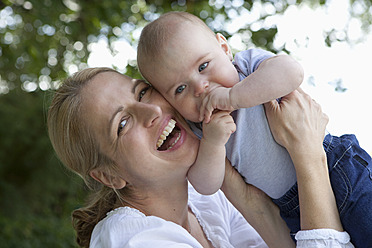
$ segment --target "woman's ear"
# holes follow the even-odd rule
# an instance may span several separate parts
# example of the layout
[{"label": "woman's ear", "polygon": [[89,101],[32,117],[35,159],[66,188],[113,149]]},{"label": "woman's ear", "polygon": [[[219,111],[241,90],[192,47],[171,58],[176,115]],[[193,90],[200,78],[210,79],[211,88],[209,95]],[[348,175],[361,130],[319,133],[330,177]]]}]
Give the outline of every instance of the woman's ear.
[{"label": "woman's ear", "polygon": [[226,38],[222,35],[222,34],[218,33],[216,34],[216,38],[221,47],[226,54],[232,62],[233,58],[232,53],[230,47],[227,42]]},{"label": "woman's ear", "polygon": [[99,182],[111,188],[117,189],[121,189],[125,187],[126,185],[126,181],[120,177],[118,176],[113,176],[104,171],[100,168],[97,168],[90,171],[89,175],[94,179]]}]

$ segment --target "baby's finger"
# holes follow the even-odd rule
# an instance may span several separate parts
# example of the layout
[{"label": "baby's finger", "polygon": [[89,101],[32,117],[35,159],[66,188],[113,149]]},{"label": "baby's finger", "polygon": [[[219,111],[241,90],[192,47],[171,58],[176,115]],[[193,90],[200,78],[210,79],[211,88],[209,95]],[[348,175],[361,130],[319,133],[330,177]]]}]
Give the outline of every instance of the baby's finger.
[{"label": "baby's finger", "polygon": [[234,120],[232,116],[231,116],[229,111],[223,111],[215,110],[212,116],[217,116],[221,119],[222,119],[226,126],[228,126],[230,128],[231,132],[232,133],[236,131],[236,125]]},{"label": "baby's finger", "polygon": [[231,121],[228,122],[231,132],[231,134],[235,132],[236,130],[236,125],[234,121],[231,122]]},{"label": "baby's finger", "polygon": [[210,121],[210,115],[206,114],[206,109],[207,111],[207,105],[209,101],[209,97],[207,95],[203,100],[201,106],[200,105],[200,110],[199,121],[204,121],[202,120],[206,121],[205,118],[206,115],[209,117],[209,119],[207,123]]},{"label": "baby's finger", "polygon": [[203,121],[204,120],[204,116],[205,108],[203,102],[201,106],[200,105],[199,116],[199,121]]},{"label": "baby's finger", "polygon": [[209,103],[209,101],[204,108],[204,120],[206,123],[210,123],[209,122],[211,118],[212,113],[213,114],[214,109]]},{"label": "baby's finger", "polygon": [[204,117],[204,123],[209,123],[211,119],[210,116],[210,115],[205,114]]},{"label": "baby's finger", "polygon": [[209,123],[211,119],[212,113],[207,109],[205,109],[203,119],[204,117],[204,122],[207,123]]}]

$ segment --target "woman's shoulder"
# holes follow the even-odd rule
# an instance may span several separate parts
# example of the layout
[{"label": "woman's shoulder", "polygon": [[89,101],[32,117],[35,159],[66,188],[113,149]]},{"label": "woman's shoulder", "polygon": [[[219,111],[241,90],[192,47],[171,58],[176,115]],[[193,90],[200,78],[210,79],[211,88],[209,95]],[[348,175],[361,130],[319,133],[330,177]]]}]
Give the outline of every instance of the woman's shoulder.
[{"label": "woman's shoulder", "polygon": [[127,217],[135,217],[139,218],[141,217],[145,217],[145,214],[138,210],[130,207],[119,207],[107,213],[107,217],[105,218],[110,218],[110,217],[115,218],[122,217],[120,218]]},{"label": "woman's shoulder", "polygon": [[151,221],[147,218],[145,214],[136,209],[128,207],[121,207],[111,211],[107,213],[107,216],[96,225],[95,229],[101,230],[103,232],[113,227],[122,229],[123,231],[134,230],[137,228],[141,228],[141,225],[146,225]]},{"label": "woman's shoulder", "polygon": [[129,241],[131,237],[152,226],[156,225],[156,219],[152,220],[136,209],[128,207],[120,207],[109,212],[106,217],[99,222],[95,227],[92,233],[90,244],[90,247],[101,247],[109,244],[113,247],[123,245]]}]

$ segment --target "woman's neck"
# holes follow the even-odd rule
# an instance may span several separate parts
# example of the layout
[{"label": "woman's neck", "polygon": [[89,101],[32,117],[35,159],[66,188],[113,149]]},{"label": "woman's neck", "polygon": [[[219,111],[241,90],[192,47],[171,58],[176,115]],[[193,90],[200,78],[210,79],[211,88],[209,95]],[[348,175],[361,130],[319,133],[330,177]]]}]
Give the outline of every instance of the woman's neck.
[{"label": "woman's neck", "polygon": [[187,230],[189,229],[188,212],[188,186],[187,181],[181,185],[174,185],[171,187],[162,188],[158,188],[153,187],[149,189],[141,191],[135,199],[125,199],[126,201],[120,206],[126,206],[134,208],[142,212],[147,216],[156,216],[166,220],[171,221],[182,226]]},{"label": "woman's neck", "polygon": [[174,186],[159,190],[152,189],[142,195],[146,196],[129,202],[123,205],[137,209],[147,216],[155,216],[175,223],[181,226],[186,230],[204,247],[212,247],[212,245],[205,235],[197,219],[188,206],[188,185],[187,181],[184,185]]}]

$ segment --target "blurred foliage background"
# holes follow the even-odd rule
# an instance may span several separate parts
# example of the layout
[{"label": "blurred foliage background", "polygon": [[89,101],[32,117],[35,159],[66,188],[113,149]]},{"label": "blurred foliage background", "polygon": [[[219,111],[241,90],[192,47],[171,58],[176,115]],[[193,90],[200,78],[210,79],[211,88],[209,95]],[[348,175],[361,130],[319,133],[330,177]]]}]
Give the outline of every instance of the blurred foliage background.
[{"label": "blurred foliage background", "polygon": [[[257,2],[276,11],[268,14],[263,10],[256,22],[261,22],[271,15],[280,15],[291,5],[309,4],[313,9],[327,4],[327,0],[307,0],[303,1],[289,0],[250,1],[232,0],[187,1],[183,0],[173,1],[115,0],[6,0],[0,2],[0,184],[0,243],[2,247],[75,247],[75,238],[71,223],[70,212],[81,205],[87,192],[81,180],[66,170],[56,157],[49,142],[45,125],[47,108],[53,91],[58,85],[59,80],[77,70],[88,67],[87,61],[92,50],[91,44],[102,39],[106,40],[113,54],[117,53],[111,45],[116,41],[125,39],[135,49],[142,26],[165,12],[177,10],[190,12],[201,17],[214,31],[223,33],[228,39],[232,35],[226,30],[225,23],[243,11],[249,11]],[[238,30],[246,43],[275,52],[286,51],[285,47],[274,47],[273,43],[277,31],[276,26],[251,29],[250,23]],[[363,28],[367,30],[371,23],[372,1],[366,0],[350,0],[350,16],[360,19]],[[138,77],[135,60],[129,60],[124,67],[118,69],[129,76]],[[338,38],[331,31],[324,34],[324,41],[329,47]],[[344,39],[349,39],[345,34]]]}]

